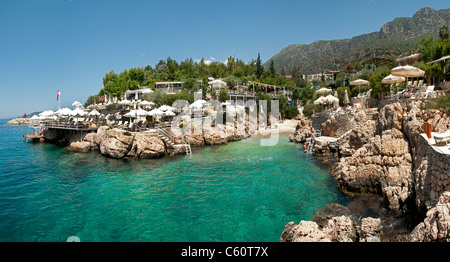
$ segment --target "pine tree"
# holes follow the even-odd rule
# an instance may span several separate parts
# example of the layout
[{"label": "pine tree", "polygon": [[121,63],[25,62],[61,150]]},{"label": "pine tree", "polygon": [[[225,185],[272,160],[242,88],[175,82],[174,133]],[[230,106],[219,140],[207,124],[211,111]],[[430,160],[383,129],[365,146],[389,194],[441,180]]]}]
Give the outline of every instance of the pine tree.
[{"label": "pine tree", "polygon": [[276,69],[275,69],[273,60],[271,58],[270,63],[269,70],[271,74],[272,79],[273,78],[276,77]]},{"label": "pine tree", "polygon": [[257,57],[256,64],[256,75],[257,79],[261,79],[260,78],[264,70],[260,56],[260,54],[259,52]]}]

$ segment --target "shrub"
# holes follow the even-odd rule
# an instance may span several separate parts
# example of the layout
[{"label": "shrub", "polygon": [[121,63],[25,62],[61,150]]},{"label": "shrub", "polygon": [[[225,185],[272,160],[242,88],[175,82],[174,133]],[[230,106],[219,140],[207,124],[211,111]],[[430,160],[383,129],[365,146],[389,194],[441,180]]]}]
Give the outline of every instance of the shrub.
[{"label": "shrub", "polygon": [[291,119],[299,114],[299,112],[296,106],[287,106],[285,110],[285,118],[287,119]]},{"label": "shrub", "polygon": [[323,106],[322,105],[318,105],[311,103],[309,103],[304,106],[303,113],[305,116],[309,117],[314,113],[315,113],[319,112],[323,110]]},{"label": "shrub", "polygon": [[435,99],[433,99],[428,102],[423,106],[422,105],[422,109],[444,109],[446,112],[447,116],[450,116],[450,94],[446,94],[448,95]]}]

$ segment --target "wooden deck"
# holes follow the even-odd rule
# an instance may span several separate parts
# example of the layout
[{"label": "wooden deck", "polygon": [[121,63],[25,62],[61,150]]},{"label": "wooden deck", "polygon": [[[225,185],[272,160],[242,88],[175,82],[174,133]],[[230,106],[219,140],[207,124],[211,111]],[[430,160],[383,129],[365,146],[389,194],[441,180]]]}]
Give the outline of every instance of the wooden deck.
[{"label": "wooden deck", "polygon": [[98,127],[94,127],[89,125],[89,124],[78,123],[70,122],[60,122],[52,121],[42,122],[42,127],[50,129],[72,130],[79,131],[94,131],[98,129]]}]

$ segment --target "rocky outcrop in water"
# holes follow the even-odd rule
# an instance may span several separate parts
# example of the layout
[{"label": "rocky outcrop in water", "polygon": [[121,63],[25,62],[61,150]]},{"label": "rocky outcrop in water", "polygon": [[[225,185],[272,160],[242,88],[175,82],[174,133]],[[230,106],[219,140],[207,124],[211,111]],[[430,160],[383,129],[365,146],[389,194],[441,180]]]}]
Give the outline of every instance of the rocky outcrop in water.
[{"label": "rocky outcrop in water", "polygon": [[380,242],[380,238],[382,231],[381,220],[368,217],[361,220],[361,225],[354,222],[350,216],[344,215],[340,216],[335,216],[330,218],[327,222],[326,226],[320,227],[316,222],[310,221],[302,221],[297,225],[293,222],[289,222],[285,227],[280,238],[280,242]]},{"label": "rocky outcrop in water", "polygon": [[[416,225],[415,219],[426,213],[426,219],[418,225],[411,235],[406,237],[404,232],[397,237],[391,235],[392,239],[412,241],[448,241],[448,230],[450,223],[450,218],[448,214],[450,193],[450,156],[431,146],[423,133],[422,126],[425,122],[432,123],[435,132],[443,132],[450,128],[450,118],[446,115],[444,110],[420,110],[420,102],[409,101],[388,104],[380,108],[378,112],[373,115],[376,121],[370,121],[341,135],[338,140],[327,145],[321,145],[322,150],[331,149],[339,144],[338,153],[340,159],[338,164],[332,169],[339,187],[346,192],[359,193],[371,193],[383,196],[388,204],[390,211],[394,211],[399,217],[410,217],[408,224]],[[282,241],[306,241],[312,237],[315,241],[337,241],[329,235],[330,229],[324,230],[328,226],[321,222],[317,227],[310,221],[306,223],[302,222],[298,225],[291,223],[287,225],[282,236]],[[335,119],[329,119],[322,124],[328,134],[333,134],[338,127]],[[378,240],[376,236],[358,231],[358,241],[369,241]],[[346,227],[349,231],[346,239],[337,240],[344,241],[351,239],[353,229]],[[360,237],[366,234],[366,238]]]},{"label": "rocky outcrop in water", "polygon": [[298,143],[303,143],[305,142],[307,138],[311,137],[314,132],[314,130],[312,127],[312,123],[311,119],[304,117],[300,117],[299,121],[296,127],[296,131],[291,135],[289,137],[290,141]]},{"label": "rocky outcrop in water", "polygon": [[416,226],[409,236],[408,241],[413,242],[450,242],[450,192],[446,192],[441,195],[437,204],[427,212],[426,217],[423,222]]},{"label": "rocky outcrop in water", "polygon": [[26,118],[16,118],[7,122],[6,125],[29,125],[36,124],[41,120],[36,119]]}]

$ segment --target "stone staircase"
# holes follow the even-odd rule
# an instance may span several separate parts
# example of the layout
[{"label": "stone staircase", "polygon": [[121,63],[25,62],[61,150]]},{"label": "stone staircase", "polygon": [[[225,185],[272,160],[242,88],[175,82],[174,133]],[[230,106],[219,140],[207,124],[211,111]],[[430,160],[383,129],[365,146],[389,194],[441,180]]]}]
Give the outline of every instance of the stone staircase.
[{"label": "stone staircase", "polygon": [[165,128],[163,127],[158,127],[156,128],[157,132],[157,136],[161,138],[165,143],[167,145],[174,149],[179,149],[180,147],[184,147],[187,155],[191,155],[192,153],[191,146],[189,142],[185,140],[184,143],[185,144],[175,144],[174,141],[174,137],[172,133]]}]

